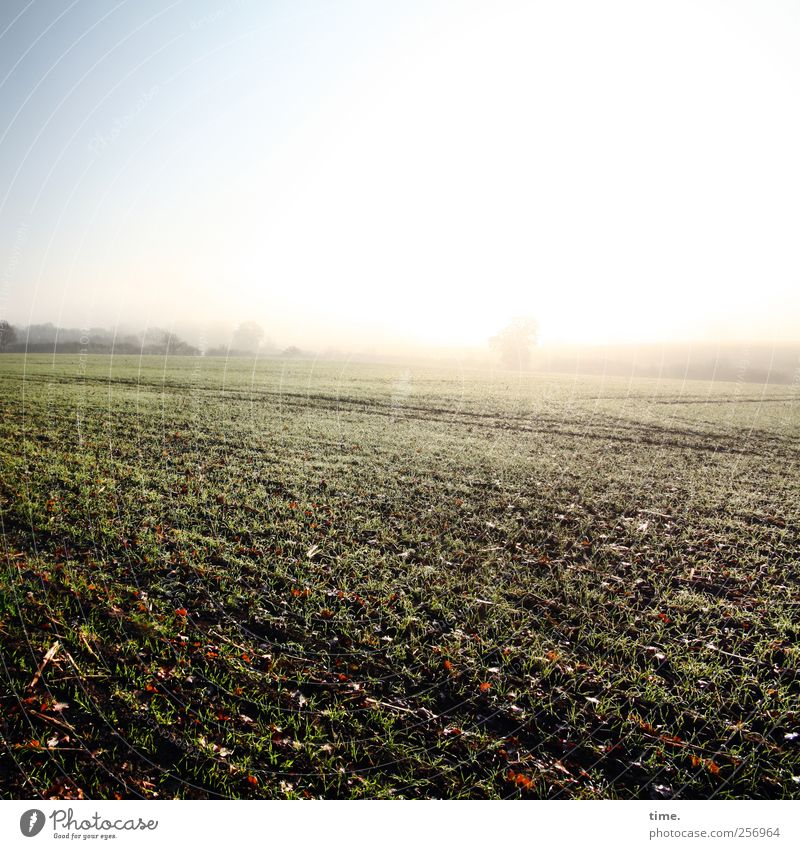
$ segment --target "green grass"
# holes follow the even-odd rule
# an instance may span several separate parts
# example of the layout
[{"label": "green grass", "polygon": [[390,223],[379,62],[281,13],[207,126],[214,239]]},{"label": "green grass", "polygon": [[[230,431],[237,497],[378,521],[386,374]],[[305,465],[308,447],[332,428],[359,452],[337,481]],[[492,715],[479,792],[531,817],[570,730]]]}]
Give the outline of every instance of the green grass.
[{"label": "green grass", "polygon": [[[16,356],[0,357],[0,513],[3,553],[0,575],[0,792],[4,797],[471,798],[783,798],[800,796],[798,600],[800,410],[796,388],[739,384],[520,375],[304,361]],[[35,672],[54,643],[59,647],[33,687]]]}]

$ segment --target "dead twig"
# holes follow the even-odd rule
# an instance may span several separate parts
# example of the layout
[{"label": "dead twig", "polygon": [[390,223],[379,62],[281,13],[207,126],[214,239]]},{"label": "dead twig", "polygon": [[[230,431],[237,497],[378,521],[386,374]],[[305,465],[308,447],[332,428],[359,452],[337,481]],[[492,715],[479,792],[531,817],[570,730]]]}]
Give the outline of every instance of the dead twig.
[{"label": "dead twig", "polygon": [[56,640],[45,655],[28,686],[27,690],[32,690],[36,685],[38,683],[47,664],[51,662],[60,648],[60,642]]},{"label": "dead twig", "polygon": [[79,638],[83,644],[92,656],[97,660],[102,662],[101,659],[91,646],[88,641],[85,635],[82,631],[79,631]]},{"label": "dead twig", "polygon": [[75,729],[67,723],[37,711],[31,710],[26,710],[27,714],[71,732],[75,734]]},{"label": "dead twig", "polygon": [[725,651],[721,649],[709,642],[705,644],[705,648],[715,651],[725,656],[737,659],[749,663],[757,662],[755,658],[751,658]]}]

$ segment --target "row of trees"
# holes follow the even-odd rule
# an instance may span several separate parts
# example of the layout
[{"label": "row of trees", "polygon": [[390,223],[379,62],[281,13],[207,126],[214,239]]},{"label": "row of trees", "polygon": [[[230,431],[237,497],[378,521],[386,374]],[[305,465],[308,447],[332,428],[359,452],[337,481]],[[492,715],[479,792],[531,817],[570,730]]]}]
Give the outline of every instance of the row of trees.
[{"label": "row of trees", "polygon": [[127,354],[197,355],[201,351],[170,331],[158,328],[151,328],[139,334],[120,334],[104,328],[77,329],[56,327],[52,323],[33,325],[19,330],[4,320],[0,322],[0,352],[116,353]]},{"label": "row of trees", "polygon": [[255,356],[259,354],[267,354],[288,357],[302,357],[307,355],[299,348],[292,346],[280,351],[267,339],[261,326],[251,321],[241,323],[232,334],[229,344],[214,346],[205,351],[187,342],[171,331],[158,328],[150,328],[138,334],[127,333],[123,334],[104,328],[77,329],[57,327],[51,323],[30,325],[24,328],[16,328],[4,320],[0,320],[0,352],[56,353],[84,353],[148,354],[196,356],[202,353],[208,356]]},{"label": "row of trees", "polygon": [[[146,354],[177,355],[200,355],[200,349],[188,343],[170,331],[157,328],[149,329],[139,334],[118,334],[102,327],[83,330],[56,327],[52,324],[31,325],[21,332],[3,319],[0,323],[0,352],[34,352]],[[520,317],[513,320],[510,324],[489,340],[490,347],[499,357],[504,367],[514,370],[525,370],[530,367],[531,353],[539,335],[536,321],[529,317]],[[264,329],[257,322],[248,321],[240,324],[232,335],[230,344],[210,348],[205,353],[210,356],[253,356],[261,353],[278,354],[271,342],[265,341]],[[283,356],[297,357],[304,355],[301,350],[293,346],[282,351]]]}]

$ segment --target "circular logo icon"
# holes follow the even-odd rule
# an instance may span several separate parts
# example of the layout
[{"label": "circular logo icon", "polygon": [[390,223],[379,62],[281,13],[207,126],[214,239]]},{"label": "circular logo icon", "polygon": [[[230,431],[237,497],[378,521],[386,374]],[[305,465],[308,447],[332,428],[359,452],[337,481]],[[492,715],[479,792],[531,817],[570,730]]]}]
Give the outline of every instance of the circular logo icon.
[{"label": "circular logo icon", "polygon": [[23,835],[30,837],[38,835],[45,825],[45,815],[41,810],[35,809],[31,809],[22,814],[20,821],[20,829]]}]

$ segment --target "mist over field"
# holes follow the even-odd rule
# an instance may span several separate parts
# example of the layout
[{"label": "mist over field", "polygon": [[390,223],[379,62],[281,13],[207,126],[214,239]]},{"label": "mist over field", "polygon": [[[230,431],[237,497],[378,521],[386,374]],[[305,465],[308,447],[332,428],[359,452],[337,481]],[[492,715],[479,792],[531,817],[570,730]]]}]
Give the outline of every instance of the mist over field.
[{"label": "mist over field", "polygon": [[582,375],[676,378],[687,380],[731,381],[739,383],[800,385],[800,344],[781,343],[717,342],[608,345],[538,345],[539,325],[531,319],[528,332],[519,332],[513,322],[481,346],[466,347],[444,346],[376,346],[308,347],[280,344],[255,322],[205,327],[191,324],[175,325],[172,329],[148,328],[141,330],[123,326],[112,328],[62,328],[49,323],[18,327],[0,323],[0,353],[49,353],[184,356],[200,357],[297,358],[346,363],[365,362],[439,365],[472,370],[528,371]]}]

